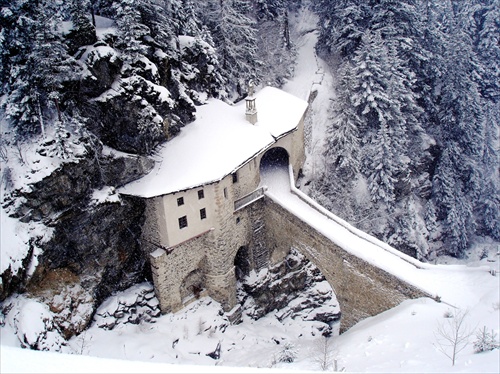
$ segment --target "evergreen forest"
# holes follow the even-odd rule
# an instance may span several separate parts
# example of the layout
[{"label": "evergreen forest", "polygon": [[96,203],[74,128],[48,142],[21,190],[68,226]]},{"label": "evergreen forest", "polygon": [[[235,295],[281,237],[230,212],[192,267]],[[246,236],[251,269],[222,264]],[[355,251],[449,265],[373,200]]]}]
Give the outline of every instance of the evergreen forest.
[{"label": "evergreen forest", "polygon": [[[309,185],[308,193],[324,206],[357,227],[419,259],[430,261],[443,254],[463,259],[478,240],[500,240],[499,122],[500,118],[500,2],[496,0],[206,0],[0,0],[0,95],[2,205],[9,214],[27,221],[41,219],[49,226],[55,220],[27,214],[15,174],[31,173],[22,151],[26,148],[35,149],[38,154],[65,162],[98,165],[89,176],[87,190],[112,184],[99,166],[109,161],[104,154],[104,147],[139,156],[152,156],[157,146],[178,135],[184,126],[196,119],[196,107],[212,97],[233,103],[245,97],[249,80],[259,87],[266,85],[281,87],[293,74],[297,48],[289,30],[289,16],[306,4],[319,16],[317,54],[327,63],[335,79],[324,146],[319,155],[322,167]],[[75,208],[76,203],[61,201],[60,212]]]}]

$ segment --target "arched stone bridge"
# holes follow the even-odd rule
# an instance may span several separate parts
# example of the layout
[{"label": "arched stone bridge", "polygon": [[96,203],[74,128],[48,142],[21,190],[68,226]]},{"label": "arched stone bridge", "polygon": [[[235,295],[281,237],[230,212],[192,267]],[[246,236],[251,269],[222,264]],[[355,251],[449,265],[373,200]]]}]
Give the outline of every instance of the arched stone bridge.
[{"label": "arched stone bridge", "polygon": [[[261,172],[264,184],[269,184],[264,198],[258,201],[250,207],[256,215],[260,211],[265,231],[256,235],[264,235],[264,240],[269,251],[269,262],[273,263],[283,258],[290,248],[294,248],[303,254],[318,267],[334,290],[341,309],[341,333],[364,318],[375,315],[396,306],[406,299],[422,297],[430,295],[383,269],[343,248],[322,232],[324,230],[332,230],[332,235],[338,235],[355,245],[365,245],[361,250],[369,251],[378,246],[374,237],[371,241],[357,235],[344,228],[339,228],[339,224],[317,205],[298,191],[294,193],[286,168],[276,168],[270,172]],[[403,255],[388,253],[392,257],[397,258],[396,263],[402,263],[406,266],[414,267],[418,266],[418,262]],[[379,247],[378,249],[387,253],[384,249]]]}]

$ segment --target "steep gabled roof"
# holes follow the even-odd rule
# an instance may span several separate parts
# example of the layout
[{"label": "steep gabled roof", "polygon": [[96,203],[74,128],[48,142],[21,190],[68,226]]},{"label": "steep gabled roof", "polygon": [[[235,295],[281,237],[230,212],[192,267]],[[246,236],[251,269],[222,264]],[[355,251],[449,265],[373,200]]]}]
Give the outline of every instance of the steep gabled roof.
[{"label": "steep gabled roof", "polygon": [[152,171],[141,179],[134,181],[119,189],[120,193],[148,198],[177,192],[219,181],[239,168],[259,153],[270,146],[279,138],[296,128],[307,107],[307,102],[276,88],[266,87],[256,94],[256,105],[258,113],[258,121],[254,126],[245,120],[245,104],[244,100],[233,106],[216,99],[210,99],[208,103],[197,108],[197,119],[192,123],[184,127],[179,135],[163,145],[155,158],[156,164]]}]

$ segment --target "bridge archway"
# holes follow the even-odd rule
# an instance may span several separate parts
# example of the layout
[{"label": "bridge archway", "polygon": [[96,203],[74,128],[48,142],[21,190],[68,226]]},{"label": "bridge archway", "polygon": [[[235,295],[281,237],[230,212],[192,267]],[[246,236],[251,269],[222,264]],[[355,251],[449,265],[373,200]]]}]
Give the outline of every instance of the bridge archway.
[{"label": "bridge archway", "polygon": [[290,157],[288,152],[285,148],[281,147],[273,147],[264,153],[260,161],[260,172],[267,169],[272,168],[277,168],[288,167]]},{"label": "bridge archway", "polygon": [[247,246],[243,246],[238,249],[234,261],[236,281],[241,281],[245,276],[249,275],[251,268],[252,268],[250,258],[250,252]]}]

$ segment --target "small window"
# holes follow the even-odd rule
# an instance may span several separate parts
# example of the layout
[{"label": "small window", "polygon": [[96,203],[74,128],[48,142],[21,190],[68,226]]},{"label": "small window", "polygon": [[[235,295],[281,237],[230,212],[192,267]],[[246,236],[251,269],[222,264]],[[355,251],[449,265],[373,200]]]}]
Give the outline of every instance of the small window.
[{"label": "small window", "polygon": [[198,197],[199,199],[203,199],[204,197],[204,190],[199,190],[198,193]]},{"label": "small window", "polygon": [[177,205],[180,206],[184,205],[184,201],[183,197],[179,197],[178,199],[177,197]]},{"label": "small window", "polygon": [[200,210],[200,218],[201,220],[206,219],[207,215],[206,217],[206,210],[207,209],[203,208],[201,209]]},{"label": "small window", "polygon": [[227,199],[228,195],[227,197],[227,188],[224,188],[223,193],[225,198]]},{"label": "small window", "polygon": [[188,226],[187,217],[188,216],[183,216],[178,219],[179,224],[179,228],[182,229]]},{"label": "small window", "polygon": [[236,172],[232,174],[232,179],[233,183],[237,183],[238,181],[238,176],[237,172]]},{"label": "small window", "polygon": [[236,224],[239,224],[240,222],[240,217],[237,217],[236,220]]}]

